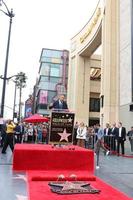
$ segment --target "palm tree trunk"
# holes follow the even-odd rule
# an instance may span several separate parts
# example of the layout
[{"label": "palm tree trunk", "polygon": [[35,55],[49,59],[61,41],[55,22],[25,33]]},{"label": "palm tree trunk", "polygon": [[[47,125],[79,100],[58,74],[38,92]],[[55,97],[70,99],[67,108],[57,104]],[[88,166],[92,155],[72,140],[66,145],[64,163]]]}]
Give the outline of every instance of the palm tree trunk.
[{"label": "palm tree trunk", "polygon": [[18,118],[19,116],[19,121],[21,121],[22,113],[22,106],[21,102],[22,92],[22,87],[20,85],[19,96],[19,113]]}]

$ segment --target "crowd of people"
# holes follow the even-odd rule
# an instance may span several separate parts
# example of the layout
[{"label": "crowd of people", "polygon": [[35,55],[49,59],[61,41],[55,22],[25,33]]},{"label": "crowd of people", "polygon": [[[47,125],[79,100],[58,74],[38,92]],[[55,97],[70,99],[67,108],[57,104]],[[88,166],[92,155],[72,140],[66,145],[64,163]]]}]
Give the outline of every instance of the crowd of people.
[{"label": "crowd of people", "polygon": [[14,150],[14,144],[19,143],[43,143],[48,144],[49,132],[49,124],[47,123],[35,123],[33,124],[29,123],[25,123],[19,122],[21,123],[15,123],[11,120],[7,120],[5,123],[1,124],[0,125],[0,145],[2,148],[2,153],[5,154],[6,154],[6,150],[9,145],[12,151]]},{"label": "crowd of people", "polygon": [[[109,123],[107,123],[105,128],[103,129],[99,124],[93,125],[95,126],[88,127],[82,122],[80,123],[76,122],[74,127],[73,138],[73,144],[85,148],[90,149],[94,149],[95,153],[98,153],[101,147],[103,149],[106,155],[107,155],[111,152],[115,152],[119,157],[120,154],[124,155],[125,153],[125,143],[127,136],[129,140],[131,147],[131,152],[133,152],[133,127],[131,127],[131,130],[127,132],[126,131],[125,127],[123,127],[121,122],[119,122],[117,126],[114,122],[111,127]],[[13,152],[15,142],[16,143],[41,143],[48,144],[49,142],[49,123],[33,123],[35,124],[27,123],[15,123],[11,120],[8,120],[6,123],[0,124],[0,145],[2,148],[2,153],[5,154],[8,146],[8,144]],[[121,148],[121,153],[120,150],[120,146]]]},{"label": "crowd of people", "polygon": [[[83,122],[80,123],[76,122],[74,128],[74,130],[73,143],[82,147],[94,149],[96,153],[98,153],[101,147],[103,149],[107,156],[110,152],[116,153],[118,157],[120,154],[124,155],[125,153],[125,143],[127,136],[129,140],[131,146],[131,150],[133,153],[133,126],[127,133],[125,127],[123,127],[121,122],[119,122],[117,126],[116,122],[111,125],[108,123],[106,123],[106,127],[104,128],[103,128],[98,124],[95,125],[91,127],[87,127]],[[120,151],[120,146],[121,148],[121,154]]]}]

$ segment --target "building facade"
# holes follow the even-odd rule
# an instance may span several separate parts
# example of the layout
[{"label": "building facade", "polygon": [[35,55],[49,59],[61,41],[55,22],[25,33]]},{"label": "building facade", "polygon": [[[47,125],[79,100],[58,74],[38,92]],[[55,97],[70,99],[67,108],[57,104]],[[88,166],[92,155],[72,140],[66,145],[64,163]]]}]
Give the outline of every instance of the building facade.
[{"label": "building facade", "polygon": [[47,115],[49,115],[50,112],[48,108],[50,103],[57,99],[59,94],[63,94],[66,95],[67,93],[68,72],[68,64],[69,52],[66,50],[61,50],[47,49],[43,48],[42,51],[40,58],[40,65],[39,74],[39,78],[36,85],[36,112],[40,114]]},{"label": "building facade", "polygon": [[[69,108],[75,112],[76,121],[80,122],[82,121],[88,124],[93,125],[100,122],[100,105],[101,83],[101,56],[95,55],[93,54],[98,47],[100,46],[101,42],[101,25],[102,13],[101,9],[98,5],[94,14],[91,19],[82,29],[82,30],[71,39],[71,47],[70,56],[68,82],[68,102]],[[98,73],[98,77],[94,76]]]},{"label": "building facade", "polygon": [[[132,125],[133,114],[132,110],[133,94],[133,80],[132,76],[133,72],[132,63],[133,58],[132,53],[133,27],[132,23],[133,9],[132,1],[130,0],[122,1],[124,0],[106,0],[104,1],[100,0],[91,18],[86,25],[82,28],[80,32],[75,35],[71,40],[70,63],[69,70],[68,93],[68,101],[69,105],[75,112],[77,121],[83,121],[88,124],[90,120],[89,103],[91,96],[89,92],[91,84],[91,79],[87,77],[87,74],[90,74],[91,64],[91,59],[99,46],[101,46],[101,62],[100,66],[101,70],[101,85],[99,89],[100,103],[100,123],[105,127],[105,123],[109,122],[110,124],[114,122],[122,121],[124,125],[128,128]],[[75,95],[72,99],[71,94]]]},{"label": "building facade", "polygon": [[133,118],[133,4],[132,0],[128,0],[124,1],[120,0],[120,95],[120,119],[129,129],[133,124],[132,120]]}]

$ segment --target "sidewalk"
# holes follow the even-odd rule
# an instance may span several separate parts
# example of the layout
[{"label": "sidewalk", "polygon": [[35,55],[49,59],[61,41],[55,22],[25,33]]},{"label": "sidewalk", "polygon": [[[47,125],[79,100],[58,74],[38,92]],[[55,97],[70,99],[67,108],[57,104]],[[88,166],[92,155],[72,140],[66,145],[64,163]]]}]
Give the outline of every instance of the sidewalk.
[{"label": "sidewalk", "polygon": [[[133,158],[130,158],[113,155],[105,156],[104,155],[101,150],[100,154],[100,158],[99,163],[100,168],[96,170],[95,171],[96,176],[100,177],[102,179],[114,187],[123,192],[127,194],[128,196],[133,198]],[[130,150],[130,145],[127,139],[127,141],[125,144],[125,155],[128,155],[133,156],[133,152],[132,154]]]},{"label": "sidewalk", "polygon": [[[101,169],[95,170],[95,174],[102,179],[111,185],[123,192],[127,194],[128,196],[133,198],[133,158],[130,158],[118,157],[114,155],[104,156],[104,155],[101,151],[100,156],[100,164],[99,162],[100,168]],[[0,200],[27,200],[27,196],[26,177],[24,173],[13,173],[12,170],[12,153],[9,148],[6,154],[0,154],[0,191],[1,195],[0,196]],[[130,149],[128,144],[127,143],[126,152],[126,153],[130,154]],[[1,148],[0,151],[1,153]]]}]

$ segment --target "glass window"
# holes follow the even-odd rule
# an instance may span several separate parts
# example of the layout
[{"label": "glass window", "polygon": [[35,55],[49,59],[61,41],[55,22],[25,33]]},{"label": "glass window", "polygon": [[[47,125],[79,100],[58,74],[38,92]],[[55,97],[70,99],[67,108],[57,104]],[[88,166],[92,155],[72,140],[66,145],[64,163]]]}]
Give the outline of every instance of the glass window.
[{"label": "glass window", "polygon": [[51,69],[50,67],[51,72],[50,70],[50,76],[59,77],[63,76],[62,75],[62,65],[56,64],[51,64]]},{"label": "glass window", "polygon": [[48,82],[40,82],[39,84],[39,88],[43,89],[44,90],[53,90],[54,91],[56,87],[56,83]]},{"label": "glass window", "polygon": [[50,72],[50,76],[60,77],[58,76],[60,76],[60,72],[59,68],[53,67],[52,67]]},{"label": "glass window", "polygon": [[49,77],[47,76],[42,76],[41,75],[40,82],[48,82],[49,81]]},{"label": "glass window", "polygon": [[63,80],[61,78],[57,77],[50,77],[50,82],[57,83],[59,83]]},{"label": "glass window", "polygon": [[[61,83],[62,82],[62,78],[58,77],[51,77],[45,76],[41,76],[40,79],[39,83],[40,82],[48,82],[57,83]],[[66,79],[66,84],[67,82],[67,77]]]},{"label": "glass window", "polygon": [[55,95],[56,97],[56,91],[48,91],[48,103],[52,103],[54,100]]},{"label": "glass window", "polygon": [[46,63],[42,63],[41,68],[40,75],[49,76],[50,72],[50,65],[49,65]]},{"label": "glass window", "polygon": [[41,62],[51,63],[52,61],[52,59],[48,57],[44,57],[44,55],[41,59]]},{"label": "glass window", "polygon": [[90,98],[90,112],[100,112],[100,99],[98,98]]},{"label": "glass window", "polygon": [[48,57],[61,58],[62,55],[62,51],[54,50],[47,49],[43,49],[42,57],[43,56],[44,57]]},{"label": "glass window", "polygon": [[38,109],[47,109],[47,104],[39,104],[38,107]]},{"label": "glass window", "polygon": [[102,95],[100,99],[100,107],[103,107],[104,105],[104,95]]},{"label": "glass window", "polygon": [[43,57],[45,56],[41,57],[41,62],[50,63],[54,63],[63,64],[63,59],[57,58],[51,57],[53,58],[49,57]]}]

